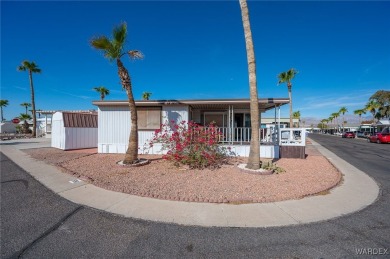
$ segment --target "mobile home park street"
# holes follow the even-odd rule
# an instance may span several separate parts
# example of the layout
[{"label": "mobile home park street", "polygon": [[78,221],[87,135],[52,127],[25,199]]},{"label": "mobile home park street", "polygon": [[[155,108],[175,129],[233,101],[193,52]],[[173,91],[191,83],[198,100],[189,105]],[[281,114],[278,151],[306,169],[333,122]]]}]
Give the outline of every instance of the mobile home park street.
[{"label": "mobile home park street", "polygon": [[390,222],[390,171],[388,166],[390,157],[390,144],[381,144],[369,143],[361,139],[344,139],[330,135],[312,134],[309,137],[356,167],[370,175],[382,189],[377,201],[361,211],[330,220],[309,224],[284,227],[256,228],[228,228],[184,226],[146,221],[126,218],[73,203],[55,194],[38,182],[21,168],[1,153],[1,258],[161,258],[327,258],[356,257],[360,254],[367,255],[390,255]]}]

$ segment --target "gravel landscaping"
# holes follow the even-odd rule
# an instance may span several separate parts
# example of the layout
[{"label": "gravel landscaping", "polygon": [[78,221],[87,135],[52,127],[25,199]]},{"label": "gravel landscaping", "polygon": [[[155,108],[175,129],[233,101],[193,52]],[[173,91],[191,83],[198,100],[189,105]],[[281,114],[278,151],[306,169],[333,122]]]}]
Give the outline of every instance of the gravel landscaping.
[{"label": "gravel landscaping", "polygon": [[277,165],[286,171],[280,174],[262,175],[243,172],[237,165],[245,162],[246,158],[233,158],[229,164],[215,170],[192,170],[184,168],[178,168],[156,155],[143,155],[139,157],[148,159],[152,162],[144,166],[127,168],[116,163],[124,158],[124,154],[97,154],[95,149],[71,151],[65,151],[53,148],[28,149],[23,151],[34,158],[59,167],[65,172],[101,188],[135,195],[160,199],[195,202],[228,203],[238,204],[245,203],[262,203],[302,198],[309,195],[322,194],[339,183],[341,179],[341,174],[329,161],[309,145],[306,149],[307,159],[280,159],[276,161]]}]

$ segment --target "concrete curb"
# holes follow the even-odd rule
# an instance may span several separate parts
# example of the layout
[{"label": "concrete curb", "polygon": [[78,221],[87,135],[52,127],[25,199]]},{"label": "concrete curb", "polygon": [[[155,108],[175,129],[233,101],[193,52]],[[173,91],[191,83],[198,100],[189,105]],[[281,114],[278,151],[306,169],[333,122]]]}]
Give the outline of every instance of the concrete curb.
[{"label": "concrete curb", "polygon": [[[74,182],[75,178],[62,172],[57,168],[31,158],[16,146],[2,146],[1,151],[35,178],[47,187],[63,197],[76,203],[128,217],[147,220],[184,225],[211,227],[270,227],[285,226],[309,223],[331,219],[358,211],[373,203],[379,195],[379,187],[373,179],[364,173],[312,140],[313,145],[343,174],[344,182],[331,190],[329,194],[307,197],[303,199],[261,204],[242,204],[238,205],[183,202],[153,199],[109,191],[83,182]],[[23,148],[29,148],[24,143]],[[34,144],[29,147],[34,149]]]}]

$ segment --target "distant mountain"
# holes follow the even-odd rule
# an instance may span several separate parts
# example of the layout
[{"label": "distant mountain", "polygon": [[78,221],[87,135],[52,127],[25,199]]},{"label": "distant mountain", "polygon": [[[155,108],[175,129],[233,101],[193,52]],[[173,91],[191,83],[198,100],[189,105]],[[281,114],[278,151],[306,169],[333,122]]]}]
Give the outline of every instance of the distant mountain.
[{"label": "distant mountain", "polygon": [[[301,120],[301,127],[303,124],[307,127],[310,127],[311,125],[317,126],[323,118],[309,117],[302,117]],[[355,115],[345,114],[344,116],[344,120],[347,121],[346,126],[357,126],[361,123],[358,122],[360,121],[359,116]],[[372,116],[368,115],[365,115],[361,117],[361,121],[372,120]],[[342,115],[338,118],[338,124],[341,125],[342,123],[343,116]],[[336,123],[335,121],[334,124]]]}]

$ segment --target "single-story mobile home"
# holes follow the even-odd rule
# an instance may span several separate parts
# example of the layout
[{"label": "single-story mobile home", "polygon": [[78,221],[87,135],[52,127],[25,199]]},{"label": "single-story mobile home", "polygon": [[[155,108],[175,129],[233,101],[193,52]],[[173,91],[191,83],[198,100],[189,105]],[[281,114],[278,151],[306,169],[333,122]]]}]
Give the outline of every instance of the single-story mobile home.
[{"label": "single-story mobile home", "polygon": [[[140,153],[158,154],[162,152],[157,145],[149,149],[145,149],[146,144],[153,138],[155,130],[160,129],[161,124],[172,121],[179,123],[182,121],[190,121],[207,126],[213,121],[225,137],[221,142],[225,145],[230,146],[235,153],[241,156],[249,156],[249,151],[251,134],[250,115],[250,99],[213,99],[211,100],[146,100],[136,101],[138,117],[138,127],[139,147]],[[95,101],[92,103],[98,107],[98,142],[97,144],[99,153],[125,153],[127,149],[131,126],[129,106],[127,101]],[[275,109],[275,118],[273,124],[263,125],[259,128],[261,145],[260,152],[261,157],[274,158],[280,157],[279,152],[280,150],[279,145],[296,145],[304,147],[305,143],[304,141],[305,135],[301,132],[297,133],[298,129],[281,129],[280,119],[280,106],[290,103],[288,98],[259,98],[259,108],[260,114],[271,109]]]}]

